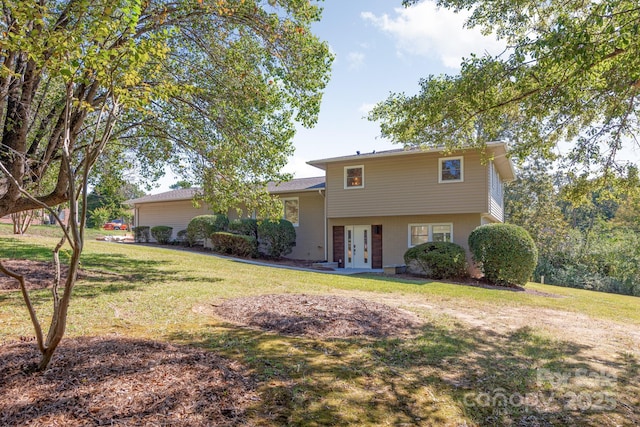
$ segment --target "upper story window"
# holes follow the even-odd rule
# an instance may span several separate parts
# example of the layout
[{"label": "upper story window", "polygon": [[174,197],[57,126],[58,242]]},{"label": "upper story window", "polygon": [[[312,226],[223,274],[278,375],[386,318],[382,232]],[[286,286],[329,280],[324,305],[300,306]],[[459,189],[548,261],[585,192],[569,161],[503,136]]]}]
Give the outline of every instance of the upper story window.
[{"label": "upper story window", "polygon": [[359,188],[364,188],[364,168],[363,164],[358,166],[348,166],[344,168],[344,189]]},{"label": "upper story window", "polygon": [[299,198],[288,198],[286,199],[282,199],[283,205],[284,213],[283,217],[290,222],[295,226],[299,225]]},{"label": "upper story window", "polygon": [[464,178],[464,170],[463,157],[458,157],[439,158],[439,172],[438,183],[463,182]]}]

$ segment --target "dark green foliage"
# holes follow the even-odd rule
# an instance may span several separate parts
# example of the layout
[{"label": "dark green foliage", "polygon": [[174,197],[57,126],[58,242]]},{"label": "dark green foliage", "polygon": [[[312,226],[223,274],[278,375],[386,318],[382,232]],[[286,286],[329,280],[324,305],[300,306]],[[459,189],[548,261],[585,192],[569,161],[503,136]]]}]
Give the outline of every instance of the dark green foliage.
[{"label": "dark green foliage", "polygon": [[141,243],[141,242],[148,243],[150,240],[150,227],[148,226],[138,226],[132,228],[134,235],[135,241]]},{"label": "dark green foliage", "polygon": [[282,219],[278,221],[263,220],[258,225],[258,238],[260,245],[260,251],[266,255],[275,258],[279,258],[284,255],[290,254],[296,243],[296,232],[291,222]]},{"label": "dark green foliage", "polygon": [[511,224],[488,224],[476,228],[469,236],[469,247],[475,261],[484,273],[486,279],[493,283],[511,285],[525,285],[531,278],[537,264],[538,254],[535,243],[529,234],[524,228]]},{"label": "dark green foliage", "polygon": [[462,277],[466,275],[466,254],[463,248],[454,243],[448,242],[429,242],[412,247],[404,253],[404,261],[409,266],[414,264],[429,277],[435,279],[452,279]]},{"label": "dark green foliage", "polygon": [[156,241],[161,244],[168,244],[171,240],[173,228],[169,226],[159,225],[160,226],[155,226],[150,229],[151,234]]},{"label": "dark green foliage", "polygon": [[191,246],[205,239],[210,237],[213,233],[226,230],[229,223],[228,216],[221,214],[216,215],[203,215],[194,217],[189,223],[187,227],[186,239],[190,246]]},{"label": "dark green foliage", "polygon": [[176,237],[176,244],[185,244],[186,242],[187,230],[181,230],[177,232]]},{"label": "dark green foliage", "polygon": [[256,219],[248,218],[238,219],[230,222],[228,227],[229,231],[233,233],[242,235],[251,236],[257,239],[258,237],[258,222]]},{"label": "dark green foliage", "polygon": [[215,232],[210,236],[212,243],[212,247],[214,251],[221,253],[244,257],[257,257],[258,253],[257,246],[258,248],[257,240],[252,236],[236,234],[225,232]]}]

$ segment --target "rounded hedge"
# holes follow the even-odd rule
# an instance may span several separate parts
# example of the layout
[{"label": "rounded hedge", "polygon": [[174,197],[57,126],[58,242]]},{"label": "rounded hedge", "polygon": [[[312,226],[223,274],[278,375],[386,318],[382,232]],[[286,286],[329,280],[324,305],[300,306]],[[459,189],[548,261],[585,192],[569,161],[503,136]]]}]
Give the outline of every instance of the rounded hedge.
[{"label": "rounded hedge", "polygon": [[256,219],[248,218],[243,218],[241,219],[237,219],[229,223],[228,228],[229,232],[237,234],[249,236],[253,237],[257,239],[258,237],[258,222]]},{"label": "rounded hedge", "polygon": [[273,258],[279,258],[284,255],[291,253],[293,248],[296,244],[296,232],[294,227],[290,221],[282,219],[277,221],[265,220],[259,222],[258,227],[258,238],[260,251],[266,255]]},{"label": "rounded hedge", "polygon": [[159,225],[160,226],[155,226],[150,229],[151,234],[156,241],[160,244],[166,244],[170,242],[172,235],[173,228],[169,226]]},{"label": "rounded hedge", "polygon": [[135,242],[143,242],[148,243],[150,240],[150,227],[148,226],[139,226],[131,228],[133,229]]},{"label": "rounded hedge", "polygon": [[189,245],[193,245],[201,240],[208,239],[213,232],[225,231],[229,223],[229,220],[227,216],[222,214],[216,215],[202,215],[192,218],[187,227],[186,239]]},{"label": "rounded hedge", "polygon": [[468,241],[470,250],[475,261],[487,280],[493,283],[511,285],[525,285],[531,278],[537,264],[538,254],[534,240],[524,228],[511,224],[488,224],[476,228],[470,235]]},{"label": "rounded hedge", "polygon": [[255,237],[244,235],[225,232],[215,232],[210,236],[212,243],[212,247],[214,251],[226,254],[230,254],[235,256],[248,257],[257,257],[258,254],[257,249],[258,245]]},{"label": "rounded hedge", "polygon": [[413,247],[406,251],[404,255],[405,264],[409,266],[415,265],[427,275],[425,276],[435,279],[452,279],[466,276],[466,254],[464,249],[455,243],[447,242],[428,242]]}]

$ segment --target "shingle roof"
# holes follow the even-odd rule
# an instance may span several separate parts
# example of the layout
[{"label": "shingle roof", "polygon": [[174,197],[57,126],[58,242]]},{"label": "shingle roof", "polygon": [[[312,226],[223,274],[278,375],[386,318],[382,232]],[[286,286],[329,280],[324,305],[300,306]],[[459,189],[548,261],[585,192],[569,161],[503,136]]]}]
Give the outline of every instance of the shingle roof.
[{"label": "shingle roof", "polygon": [[152,195],[149,195],[134,199],[128,200],[124,204],[132,205],[141,203],[145,203],[160,202],[168,201],[191,200],[200,188],[189,188],[187,189],[178,189]]},{"label": "shingle roof", "polygon": [[272,182],[268,184],[267,189],[270,193],[296,192],[303,191],[310,191],[324,189],[325,187],[325,176],[320,177],[302,178],[290,180],[292,181],[282,182],[277,184]]},{"label": "shingle roof", "polygon": [[[325,188],[325,177],[313,177],[311,178],[302,178],[296,179],[286,182],[282,182],[277,184],[272,182],[268,183],[267,190],[273,194],[293,192],[312,191],[320,190]],[[198,188],[190,188],[188,189],[178,189],[153,195],[149,195],[134,199],[128,200],[124,204],[131,205],[146,203],[187,200],[191,200],[200,189]]]}]

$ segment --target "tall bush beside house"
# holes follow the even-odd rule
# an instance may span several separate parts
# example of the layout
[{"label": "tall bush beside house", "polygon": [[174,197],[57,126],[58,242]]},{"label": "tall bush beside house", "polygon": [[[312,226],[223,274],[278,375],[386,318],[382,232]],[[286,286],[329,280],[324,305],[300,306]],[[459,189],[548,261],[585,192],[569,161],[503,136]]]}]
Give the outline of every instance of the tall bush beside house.
[{"label": "tall bush beside house", "polygon": [[168,244],[171,240],[173,228],[169,226],[159,225],[160,226],[155,226],[150,229],[151,234],[156,241],[160,244]]},{"label": "tall bush beside house", "polygon": [[231,233],[249,236],[254,237],[256,240],[258,237],[258,222],[256,219],[248,218],[243,218],[234,220],[229,223],[228,229]]},{"label": "tall bush beside house", "polygon": [[449,242],[428,242],[413,247],[406,251],[404,255],[404,260],[411,271],[417,270],[429,277],[435,279],[452,279],[466,276],[466,254],[464,249],[455,243]]},{"label": "tall bush beside house", "polygon": [[138,226],[132,228],[134,235],[135,242],[142,243],[142,242],[147,243],[150,241],[150,227],[148,226]]},{"label": "tall bush beside house", "polygon": [[474,260],[482,271],[486,279],[492,283],[512,285],[525,285],[531,278],[537,264],[538,254],[535,243],[529,234],[524,228],[511,224],[488,224],[476,228],[470,235],[468,241],[470,250]]},{"label": "tall bush beside house", "polygon": [[296,232],[291,222],[283,219],[277,221],[265,220],[258,223],[258,238],[260,251],[266,255],[273,258],[279,258],[292,252],[292,250],[296,243]]},{"label": "tall bush beside house", "polygon": [[186,239],[189,245],[191,246],[205,239],[209,239],[212,234],[216,232],[225,231],[229,224],[228,216],[221,214],[216,215],[202,215],[194,217],[189,223],[187,227]]}]

